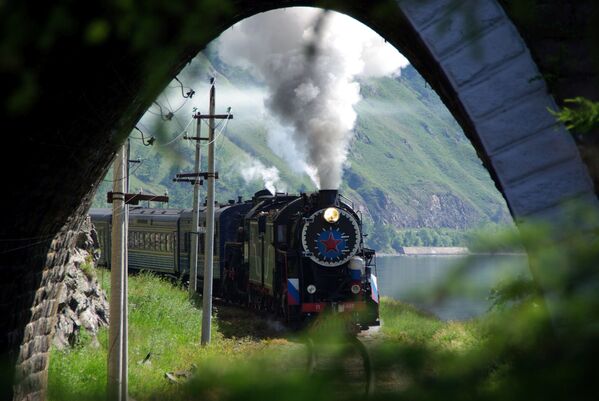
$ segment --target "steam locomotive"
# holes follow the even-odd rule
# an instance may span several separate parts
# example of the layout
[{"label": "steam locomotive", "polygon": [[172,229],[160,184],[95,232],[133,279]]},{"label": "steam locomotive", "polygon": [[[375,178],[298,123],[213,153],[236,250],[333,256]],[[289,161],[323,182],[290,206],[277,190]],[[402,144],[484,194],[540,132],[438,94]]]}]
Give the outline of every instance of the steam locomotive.
[{"label": "steam locomotive", "polygon": [[[328,310],[347,315],[353,324],[362,329],[379,324],[379,299],[376,275],[375,251],[364,246],[360,214],[335,190],[323,190],[310,194],[289,195],[261,190],[248,201],[237,200],[215,206],[214,272],[214,294],[225,300],[244,304],[253,308],[271,311],[292,325],[299,325],[322,312]],[[180,277],[189,277],[192,227],[192,211],[185,209],[162,209],[130,207],[128,239],[128,269],[154,271]],[[99,263],[110,267],[111,209],[90,209],[90,217],[96,228],[102,252]],[[198,281],[203,279],[203,255],[205,234],[199,231]],[[200,209],[200,229],[204,226],[206,205]]]}]

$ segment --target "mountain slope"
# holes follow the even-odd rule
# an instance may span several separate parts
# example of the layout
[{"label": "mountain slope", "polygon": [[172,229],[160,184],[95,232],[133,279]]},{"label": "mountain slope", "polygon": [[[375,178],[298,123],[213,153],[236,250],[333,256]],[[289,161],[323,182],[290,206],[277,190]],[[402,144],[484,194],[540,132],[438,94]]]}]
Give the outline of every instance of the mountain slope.
[{"label": "mountain slope", "polygon": [[[402,71],[402,76],[362,80],[361,85],[361,100],[356,107],[358,117],[341,188],[343,194],[354,201],[364,214],[367,227],[372,233],[369,244],[381,250],[390,250],[394,246],[416,244],[456,245],[463,241],[462,236],[455,234],[485,224],[503,224],[511,222],[505,202],[482,165],[470,143],[438,97],[410,65]],[[179,77],[185,82],[207,82],[208,76],[217,76],[217,111],[232,103],[240,103],[234,110],[235,117],[216,140],[217,169],[220,175],[216,188],[217,198],[223,201],[241,196],[246,197],[263,188],[266,181],[283,191],[294,192],[316,190],[309,177],[288,165],[279,148],[274,152],[271,137],[273,126],[268,120],[259,94],[264,88],[244,70],[225,65],[210,48],[205,54],[198,55]],[[177,172],[193,170],[194,145],[181,139],[174,140],[190,122],[190,109],[182,107],[171,122],[148,114],[142,121],[148,136],[151,132],[157,139],[155,147],[144,147],[139,140],[132,140],[132,158],[142,158],[143,163],[131,166],[130,191],[136,191],[140,188],[153,193],[169,193],[173,207],[191,207],[192,186],[171,181]],[[110,173],[96,195],[96,206],[103,205],[106,192],[110,185]],[[173,111],[171,96],[162,95],[157,101]],[[196,97],[206,95],[206,85],[196,88]],[[161,110],[153,106],[149,111],[155,114]],[[203,155],[203,171],[207,161]],[[181,90],[175,86],[170,92]],[[207,133],[205,124],[201,129]]]}]

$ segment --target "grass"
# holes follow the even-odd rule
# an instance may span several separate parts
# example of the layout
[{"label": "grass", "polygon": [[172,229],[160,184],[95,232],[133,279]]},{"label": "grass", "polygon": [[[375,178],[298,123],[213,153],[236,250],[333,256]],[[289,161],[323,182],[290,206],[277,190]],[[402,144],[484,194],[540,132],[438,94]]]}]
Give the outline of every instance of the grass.
[{"label": "grass", "polygon": [[[229,326],[236,325],[232,320],[238,319],[233,314],[223,326],[229,328],[226,337],[219,327],[219,317],[213,320],[211,347],[200,347],[201,309],[189,299],[186,291],[167,280],[150,273],[142,273],[129,278],[129,386],[131,396],[138,400],[149,399],[152,394],[166,392],[172,389],[172,385],[165,377],[165,372],[189,371],[206,361],[216,358],[232,363],[267,349],[285,348],[288,343],[285,339],[273,340],[268,338],[267,328],[254,319],[241,324],[242,329],[233,334]],[[49,400],[80,399],[103,398],[105,394],[108,329],[103,327],[98,334],[99,346],[94,346],[90,338],[84,336],[76,347],[67,351],[52,350],[49,371]],[[100,271],[98,275],[104,288],[109,294],[109,273]],[[146,363],[141,363],[150,354]]]},{"label": "grass", "polygon": [[[198,300],[190,301],[186,291],[170,281],[150,273],[143,272],[129,278],[129,389],[131,397],[137,400],[153,399],[158,393],[169,398],[184,397],[189,388],[173,384],[164,375],[168,372],[178,372],[183,375],[195,370],[203,372],[191,382],[193,388],[210,398],[210,391],[221,392],[227,383],[238,383],[230,395],[233,399],[251,387],[263,395],[281,386],[289,386],[297,389],[305,378],[306,350],[301,344],[301,339],[278,327],[276,323],[241,308],[218,306],[213,324],[212,344],[208,347],[200,347],[201,310]],[[72,349],[64,351],[52,349],[49,372],[49,400],[101,399],[105,398],[108,329],[100,329],[98,337],[99,346],[94,344],[88,336],[83,335],[81,341]],[[386,344],[427,344],[445,349],[464,349],[476,342],[467,323],[446,323],[399,302],[384,298],[381,304],[381,314],[384,324],[382,331]],[[110,293],[109,272],[100,270],[98,275],[104,289]],[[327,381],[317,383],[310,379],[315,386],[322,386],[323,395],[329,391]],[[265,376],[278,378],[279,384],[262,381]]]},{"label": "grass", "polygon": [[[595,213],[579,213],[576,221],[563,223],[553,228],[522,225],[519,238],[511,236],[494,239],[494,246],[502,249],[514,243],[524,244],[534,266],[543,266],[547,285],[556,296],[544,300],[537,288],[516,283],[500,286],[494,293],[496,308],[478,320],[462,322],[444,322],[400,302],[383,298],[381,305],[382,328],[380,334],[362,339],[369,347],[375,373],[376,390],[373,399],[446,400],[597,400],[599,392],[595,366],[599,348],[597,324],[599,314],[597,261],[599,257],[599,240],[580,228],[586,223],[599,221]],[[307,370],[307,348],[296,339],[276,333],[264,318],[236,308],[219,308],[215,325],[214,343],[208,348],[199,348],[194,323],[199,327],[199,310],[186,297],[184,290],[155,276],[144,274],[131,278],[132,316],[130,327],[132,351],[138,347],[143,351],[130,354],[130,395],[137,400],[295,400],[364,400],[365,370],[357,353],[349,354],[349,342],[325,343],[334,339],[329,319],[323,322],[325,337],[314,336],[315,349],[327,351],[316,354],[317,366],[311,375]],[[72,350],[65,352],[52,351],[49,390],[50,400],[103,399],[106,374],[105,331],[100,336],[100,347],[96,348],[85,338]],[[163,374],[178,369],[190,370],[195,362],[197,373],[185,384],[169,384]],[[135,362],[151,349],[151,365],[139,365]]]},{"label": "grass", "polygon": [[482,334],[477,320],[465,321],[451,321],[447,322],[439,320],[435,316],[419,310],[412,306],[383,296],[380,312],[383,322],[382,331],[390,342],[432,347],[440,350],[457,351],[465,351],[473,348],[482,342]]},{"label": "grass", "polygon": [[91,254],[88,254],[85,258],[84,262],[80,264],[80,269],[81,269],[88,279],[93,279],[95,275],[95,270],[94,265],[93,258]]}]

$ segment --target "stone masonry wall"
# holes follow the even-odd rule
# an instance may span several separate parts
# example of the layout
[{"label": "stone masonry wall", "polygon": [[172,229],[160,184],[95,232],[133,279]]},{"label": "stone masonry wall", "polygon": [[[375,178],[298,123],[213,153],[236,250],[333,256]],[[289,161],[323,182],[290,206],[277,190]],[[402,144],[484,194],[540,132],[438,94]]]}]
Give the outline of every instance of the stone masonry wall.
[{"label": "stone masonry wall", "polygon": [[[134,17],[103,3],[91,9],[84,3],[44,2],[34,9],[21,2],[8,2],[0,17],[0,27],[9,27],[22,21],[22,30],[4,30],[10,56],[0,71],[7,85],[0,86],[3,101],[0,112],[5,125],[19,129],[3,138],[2,150],[7,154],[0,161],[3,176],[5,204],[11,205],[0,217],[0,364],[8,364],[8,371],[0,380],[0,399],[22,399],[44,399],[49,340],[53,330],[59,286],[87,205],[85,196],[94,190],[123,139],[160,91],[198,51],[236,21],[262,11],[283,6],[318,4],[300,0],[234,0],[235,7],[227,14],[210,13],[203,2],[192,3],[181,14],[157,7]],[[443,35],[438,30],[450,0],[399,0],[406,22],[396,15],[398,8],[385,1],[329,2],[334,7],[367,23],[404,52],[439,94],[470,137],[494,179],[510,203],[512,214],[517,217],[551,213],[565,196],[583,196],[595,199],[592,186],[566,131],[553,128],[554,121],[547,118],[546,106],[555,106],[538,78],[546,75],[543,46],[552,42],[539,40],[517,25],[518,32],[494,0],[476,0],[471,3],[480,4],[476,18],[484,22],[478,34],[478,43],[489,50],[482,59],[473,57],[464,37],[469,22],[454,14]],[[155,27],[143,43],[143,35],[118,35],[114,28],[102,42],[89,42],[89,26],[99,20],[132,23],[131,28]],[[574,6],[574,14],[548,10],[550,20],[540,38],[549,37],[555,25],[573,14],[585,19],[592,0],[554,2]],[[585,71],[565,71],[555,88],[568,96],[567,88],[581,95],[579,88],[596,90],[596,84],[585,78]],[[58,32],[46,21],[59,5],[71,23],[71,29]],[[52,41],[39,40],[46,33],[53,32]],[[23,161],[16,172],[14,159]],[[585,56],[587,52],[582,49],[573,54]],[[567,43],[576,45],[576,37]],[[538,64],[532,63],[531,52]]]},{"label": "stone masonry wall", "polygon": [[[19,322],[28,321],[21,325],[17,324],[15,329],[11,334],[13,342],[21,338],[21,343],[16,360],[14,372],[13,400],[42,400],[46,399],[47,377],[47,370],[49,359],[49,350],[54,332],[58,302],[63,287],[62,283],[67,266],[77,242],[80,227],[85,222],[85,217],[79,216],[70,221],[65,227],[51,242],[41,272],[37,273],[39,280],[39,285],[33,294],[27,292],[28,283],[36,279],[32,277],[24,281],[22,297],[24,301],[32,295],[33,300],[30,308],[19,311],[12,317]],[[37,275],[33,269],[28,269],[30,277]]]}]

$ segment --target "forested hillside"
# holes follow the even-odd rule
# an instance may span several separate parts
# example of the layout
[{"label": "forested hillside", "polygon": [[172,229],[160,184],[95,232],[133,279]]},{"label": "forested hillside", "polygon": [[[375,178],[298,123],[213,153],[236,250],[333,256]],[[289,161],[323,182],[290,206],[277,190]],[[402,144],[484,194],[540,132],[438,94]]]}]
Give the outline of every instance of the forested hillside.
[{"label": "forested hillside", "polygon": [[[462,131],[435,93],[412,67],[408,66],[396,77],[366,79],[360,82],[362,99],[356,107],[358,117],[340,191],[361,209],[366,221],[369,245],[381,251],[391,252],[401,245],[466,245],[470,230],[483,226],[510,224],[511,218],[503,199]],[[182,91],[176,80],[169,86],[138,125],[147,140],[151,135],[156,138],[153,146],[143,146],[140,131],[133,131],[131,137],[131,159],[141,158],[141,163],[131,164],[130,192],[170,193],[170,207],[191,208],[192,185],[171,182],[176,173],[193,171],[194,144],[182,139],[182,132],[193,133],[192,106],[207,114],[207,84],[209,75],[217,77],[217,112],[223,113],[229,105],[233,106],[234,120],[217,128],[216,153],[219,176],[216,188],[218,200],[224,201],[242,196],[246,198],[264,187],[293,193],[317,189],[310,178],[286,151],[284,128],[270,118],[263,104],[264,87],[243,70],[223,63],[214,51],[209,50],[194,59],[178,77],[186,85]],[[110,171],[96,195],[95,206],[105,206],[105,193],[110,190],[112,174]],[[194,98],[183,104],[182,95],[188,90],[187,86],[195,88]],[[208,128],[204,125],[201,129],[205,135]]]}]

